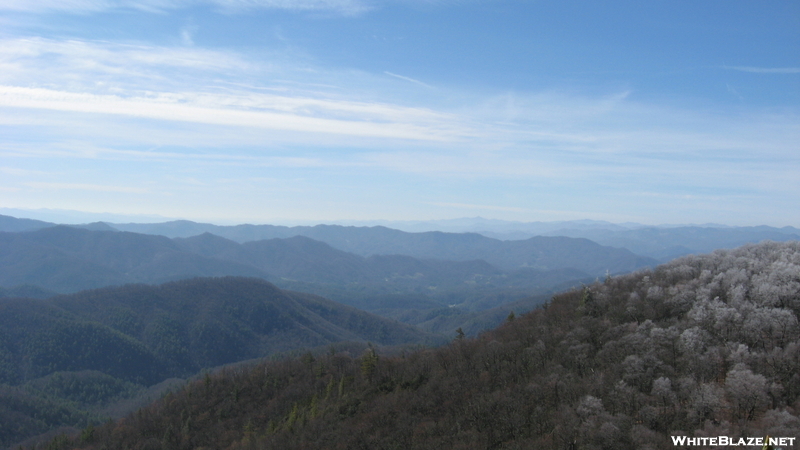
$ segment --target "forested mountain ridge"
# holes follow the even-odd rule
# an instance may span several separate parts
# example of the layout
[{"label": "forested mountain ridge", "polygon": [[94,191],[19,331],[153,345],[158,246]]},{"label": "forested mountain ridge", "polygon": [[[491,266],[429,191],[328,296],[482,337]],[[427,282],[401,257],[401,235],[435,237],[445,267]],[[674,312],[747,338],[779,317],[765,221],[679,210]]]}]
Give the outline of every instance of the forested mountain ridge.
[{"label": "forested mountain ridge", "polygon": [[[373,298],[386,294],[420,294],[441,296],[450,291],[462,293],[464,298],[494,290],[510,289],[518,291],[516,299],[535,293],[546,292],[570,282],[574,284],[593,278],[589,273],[625,271],[649,262],[626,251],[602,247],[588,241],[565,238],[548,238],[542,245],[527,242],[515,250],[504,253],[510,258],[517,258],[515,270],[502,270],[482,260],[449,261],[440,259],[420,259],[404,255],[376,255],[365,257],[336,249],[325,243],[301,236],[249,242],[241,244],[207,233],[189,238],[171,239],[161,236],[57,226],[28,232],[10,233],[0,232],[0,286],[36,285],[46,290],[67,293],[85,289],[129,283],[159,283],[198,276],[239,276],[258,277],[303,289],[304,285],[324,295],[333,288],[344,288],[349,292],[336,300],[351,304],[347,299],[366,296]],[[558,254],[558,248],[573,256],[546,256],[551,267],[523,267],[537,264],[544,253]],[[433,300],[441,306],[465,302],[442,299]],[[572,265],[585,268],[588,272],[577,269]]]},{"label": "forested mountain ridge", "polygon": [[546,234],[548,235],[586,238],[605,246],[626,248],[635,253],[665,261],[691,253],[706,253],[719,249],[734,248],[749,242],[754,243],[769,240],[780,242],[800,240],[800,230],[790,227],[778,228],[762,226],[758,227],[713,227],[683,226],[666,228],[647,227],[625,230],[593,229],[562,229]]},{"label": "forested mountain ridge", "polygon": [[[93,290],[41,300],[18,298],[0,300],[0,361],[5,362],[0,370],[0,382],[16,384],[57,371],[97,370],[117,377],[149,385],[171,376],[186,376],[200,369],[299,348],[309,348],[341,341],[370,341],[384,345],[422,342],[433,337],[408,326],[309,294],[284,291],[263,280],[249,278],[225,277],[221,278],[199,278],[168,283],[157,286],[131,285]],[[130,364],[118,359],[121,354],[131,360]]]},{"label": "forested mountain ridge", "polygon": [[0,215],[0,231],[13,232],[24,231],[28,231],[55,226],[56,224],[51,223],[38,220],[18,218],[4,215]]},{"label": "forested mountain ridge", "polygon": [[[415,258],[458,261],[483,260],[502,270],[514,270],[523,267],[550,269],[571,267],[586,272],[592,276],[603,275],[607,269],[613,273],[624,272],[654,264],[654,260],[638,256],[624,249],[605,247],[581,238],[545,237],[541,236],[517,241],[502,241],[474,233],[452,233],[436,232],[409,233],[380,226],[372,227],[347,227],[335,225],[319,225],[311,227],[280,227],[268,225],[243,225],[231,227],[201,227],[196,223],[190,230],[208,229],[210,233],[240,242],[249,242],[234,231],[240,229],[259,229],[264,231],[251,236],[265,236],[274,239],[301,236],[325,243],[336,249],[366,257],[373,255],[407,255]],[[143,226],[130,228],[146,232],[155,232],[160,229],[154,223],[152,227]]]},{"label": "forested mountain ridge", "polygon": [[58,293],[40,287],[27,284],[21,284],[23,285],[18,285],[11,288],[6,288],[0,287],[0,298],[24,297],[31,298],[46,298],[58,295]]},{"label": "forested mountain ridge", "polygon": [[[462,250],[481,241],[475,234],[504,241],[523,241],[537,236],[585,238],[604,246],[624,248],[638,255],[654,258],[661,262],[688,254],[706,253],[718,249],[728,249],[765,240],[781,242],[800,239],[800,230],[792,227],[703,225],[665,225],[655,226],[629,223],[623,224],[586,220],[555,222],[510,222],[477,218],[467,218],[445,221],[413,222],[387,222],[383,225],[361,226],[324,225],[309,226],[243,225],[224,226],[181,220],[159,223],[95,223],[75,226],[89,229],[116,230],[184,238],[210,233],[241,243],[259,240],[304,236],[327,243],[335,248],[364,256],[375,254],[403,254],[420,258],[430,258],[429,253],[443,237],[463,239]],[[0,231],[22,231],[39,229],[56,225],[51,223],[0,215]],[[461,257],[468,259],[483,259],[486,249],[485,242]],[[437,249],[435,259],[442,259],[441,253]]]},{"label": "forested mountain ridge", "polygon": [[114,285],[139,282],[158,283],[179,279],[201,276],[222,276],[229,275],[259,277],[268,277],[266,273],[250,266],[206,257],[188,252],[170,239],[160,236],[124,232],[87,230],[64,226],[58,226],[27,232],[0,232],[0,285],[9,286],[28,284],[63,293]]},{"label": "forested mountain ridge", "polygon": [[648,271],[616,277],[554,297],[545,307],[515,318],[476,339],[458,337],[448,346],[386,358],[372,351],[356,356],[342,353],[264,363],[250,370],[227,371],[198,381],[119,422],[84,431],[82,437],[58,439],[50,448],[226,448],[230,449],[373,448],[455,448],[674,449],[670,436],[800,436],[800,242],[761,244],[680,259]]},{"label": "forested mountain ridge", "polygon": [[[710,252],[716,249],[731,249],[745,244],[771,240],[781,242],[800,239],[800,230],[792,227],[747,226],[735,227],[710,224],[706,225],[652,226],[637,224],[618,224],[594,221],[573,221],[542,223],[503,222],[475,218],[450,221],[434,221],[427,224],[388,223],[384,226],[347,226],[333,225],[299,226],[249,225],[221,226],[184,221],[147,224],[109,224],[117,229],[176,237],[186,237],[208,232],[239,242],[301,235],[325,242],[336,248],[365,256],[373,254],[399,253],[424,258],[438,233],[449,235],[476,234],[505,241],[523,241],[537,236],[585,238],[606,246],[624,248],[638,255],[654,258],[662,262],[684,255]],[[451,222],[465,222],[456,226]]]},{"label": "forested mountain ridge", "polygon": [[443,339],[414,328],[309,294],[284,291],[261,279],[227,277],[183,280],[157,286],[131,285],[87,291],[45,299],[13,298],[0,300],[0,448],[60,426],[86,426],[87,421],[101,421],[99,408],[171,377],[188,377],[203,369],[284,352],[350,342],[391,346],[400,345],[439,345]]},{"label": "forested mountain ridge", "polygon": [[357,283],[373,283],[377,280],[395,279],[407,277],[427,278],[443,285],[459,285],[475,274],[486,276],[500,276],[502,271],[481,260],[466,261],[422,260],[403,255],[377,255],[366,258],[334,248],[327,244],[303,236],[247,242],[240,244],[206,233],[200,236],[174,240],[184,248],[204,256],[250,265],[278,277],[305,281],[338,284]]}]

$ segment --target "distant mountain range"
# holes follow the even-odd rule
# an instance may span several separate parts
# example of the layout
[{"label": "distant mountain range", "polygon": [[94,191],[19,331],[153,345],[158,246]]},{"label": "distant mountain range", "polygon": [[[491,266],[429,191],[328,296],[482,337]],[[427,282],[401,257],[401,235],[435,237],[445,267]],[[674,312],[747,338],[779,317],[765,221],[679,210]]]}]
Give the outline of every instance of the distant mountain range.
[{"label": "distant mountain range", "polygon": [[637,256],[626,250],[601,246],[589,240],[559,237],[537,237],[522,241],[502,241],[475,234],[429,233],[407,233],[381,227],[365,228],[330,226],[311,227],[312,234],[354,249],[361,249],[360,254],[350,253],[304,235],[239,243],[207,233],[187,238],[176,238],[140,233],[99,230],[105,226],[92,225],[87,228],[56,226],[24,232],[0,232],[0,286],[10,287],[27,284],[59,292],[72,292],[84,289],[128,283],[158,283],[195,276],[215,276],[232,275],[344,285],[355,283],[394,286],[405,289],[411,287],[455,287],[465,283],[492,284],[518,283],[523,280],[512,275],[519,270],[546,272],[573,268],[572,279],[601,276],[606,273],[626,272],[656,263],[651,259]]},{"label": "distant mountain range", "polygon": [[613,223],[605,221],[581,220],[546,222],[519,222],[498,220],[476,217],[446,220],[418,221],[372,221],[352,222],[348,225],[373,226],[383,226],[409,232],[441,231],[455,233],[475,233],[502,240],[522,240],[537,236],[562,236],[589,239],[602,245],[629,249],[633,253],[654,258],[664,262],[683,255],[704,253],[719,249],[730,249],[749,243],[755,243],[767,240],[782,242],[800,239],[800,229],[789,226],[779,228],[766,226],[730,226],[719,224],[670,224],[653,226],[636,223]]},{"label": "distant mountain range", "polygon": [[[800,239],[800,229],[789,227],[778,228],[765,226],[751,227],[730,227],[722,225],[647,226],[636,224],[615,224],[597,221],[542,222],[526,223],[465,219],[454,225],[448,221],[423,222],[416,226],[400,223],[410,229],[421,229],[413,232],[379,226],[360,226],[324,225],[291,227],[268,225],[251,225],[221,226],[185,221],[176,221],[157,224],[103,224],[116,229],[172,237],[187,237],[207,232],[239,242],[262,239],[304,236],[327,243],[335,248],[366,256],[373,254],[403,254],[416,257],[446,259],[481,258],[502,267],[485,254],[478,256],[473,248],[464,249],[452,244],[461,245],[471,238],[464,238],[465,233],[503,241],[522,241],[537,237],[567,237],[589,239],[601,245],[627,249],[633,253],[663,262],[688,254],[696,254],[768,240],[781,242]],[[490,241],[472,236],[470,245],[477,247],[486,246],[485,251],[491,252],[494,248]],[[421,231],[438,226],[441,230]]]},{"label": "distant mountain range", "polygon": [[[337,225],[298,226],[254,225],[247,224],[230,226],[223,226],[182,220],[157,223],[114,223],[98,222],[77,226],[97,230],[115,230],[167,236],[171,238],[195,236],[207,232],[241,243],[258,240],[304,236],[327,243],[335,248],[364,256],[376,254],[401,254],[422,258],[447,259],[484,259],[493,264],[497,264],[483,256],[463,255],[457,250],[436,243],[443,238],[431,232],[443,232],[447,235],[473,233],[503,241],[525,240],[538,236],[558,236],[589,239],[601,245],[627,249],[636,254],[653,258],[662,262],[687,254],[696,254],[768,240],[780,242],[800,239],[800,229],[790,226],[779,228],[766,226],[746,227],[735,227],[717,224],[689,225],[666,225],[652,226],[634,223],[616,224],[604,221],[584,220],[553,222],[517,222],[476,218],[427,221],[363,221]],[[49,222],[0,216],[0,231],[28,231],[57,225]]]},{"label": "distant mountain range", "polygon": [[[291,242],[293,247],[286,255],[306,252],[319,253],[323,249],[314,241],[324,243],[335,249],[366,257],[370,266],[381,267],[390,261],[375,256],[399,255],[426,260],[467,261],[484,261],[504,271],[511,271],[523,268],[533,268],[543,270],[574,268],[593,276],[598,276],[607,272],[627,272],[645,266],[656,264],[654,260],[640,257],[628,251],[601,246],[586,239],[554,237],[536,237],[521,241],[502,241],[471,233],[446,233],[440,232],[408,233],[381,227],[364,228],[318,225],[290,238],[284,238],[283,242]],[[247,248],[261,248],[263,253],[274,254],[280,238],[244,243]],[[487,266],[481,270],[490,270]],[[282,270],[276,267],[272,270]]]}]

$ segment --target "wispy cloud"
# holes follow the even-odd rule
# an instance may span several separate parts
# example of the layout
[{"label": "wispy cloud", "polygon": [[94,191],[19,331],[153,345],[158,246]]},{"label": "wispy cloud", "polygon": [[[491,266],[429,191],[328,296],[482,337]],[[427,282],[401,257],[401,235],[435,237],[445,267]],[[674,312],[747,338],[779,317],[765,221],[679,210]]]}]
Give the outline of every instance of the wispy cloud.
[{"label": "wispy cloud", "polygon": [[[7,107],[30,108],[58,111],[130,116],[167,121],[200,123],[229,126],[366,137],[437,141],[451,140],[458,136],[448,135],[447,131],[410,123],[392,122],[386,123],[374,122],[367,119],[357,120],[334,119],[273,111],[236,109],[222,106],[213,96],[158,95],[151,97],[125,97],[110,95],[99,95],[40,89],[23,88],[11,86],[0,86],[0,104]],[[366,105],[355,105],[351,110],[361,110],[368,109]],[[379,105],[373,113],[381,113]],[[347,104],[340,107],[346,109]]]},{"label": "wispy cloud", "polygon": [[[786,108],[779,113],[701,108],[641,102],[629,89],[594,95],[558,91],[497,93],[455,92],[444,87],[411,90],[408,83],[428,86],[421,81],[389,72],[369,73],[296,63],[302,58],[264,56],[191,47],[34,38],[0,40],[0,145],[1,173],[30,177],[7,189],[62,191],[65,198],[85,192],[154,193],[170,189],[196,192],[198,209],[209,203],[208,195],[220,195],[218,178],[256,180],[241,191],[243,211],[275,193],[274,185],[257,180],[274,177],[299,192],[274,201],[276,205],[304,205],[312,191],[326,200],[333,214],[341,210],[339,199],[363,196],[374,189],[377,177],[386,190],[399,192],[419,180],[420,194],[433,211],[439,206],[461,211],[484,209],[501,213],[527,215],[561,207],[558,203],[540,206],[532,198],[556,191],[618,199],[630,192],[664,192],[664,186],[679,186],[676,196],[698,187],[769,192],[772,197],[797,192],[800,163],[796,155],[800,134],[798,112]],[[81,176],[62,173],[60,178],[24,172],[35,168],[55,172],[61,167],[82,168]],[[24,203],[25,198],[15,190],[0,201]],[[459,186],[457,195],[437,195],[443,185]],[[510,199],[504,189],[509,183],[525,193]],[[177,200],[156,211],[163,213],[184,206]],[[233,208],[229,199],[218,199],[215,208]],[[141,175],[152,168],[176,176]],[[136,186],[150,179],[160,187],[147,189]],[[102,173],[128,174],[109,181]],[[195,178],[208,181],[205,187],[186,181]],[[568,206],[585,212],[586,205]]]},{"label": "wispy cloud", "polygon": [[179,81],[185,81],[188,73],[164,72],[169,69],[183,71],[201,71],[205,76],[235,71],[248,73],[258,69],[263,70],[268,68],[257,67],[243,58],[232,53],[195,48],[157,46],[78,40],[57,40],[41,38],[0,39],[0,81],[21,83],[62,84],[69,83],[75,86],[85,85],[96,89],[104,82],[112,82],[118,86],[138,80],[152,85],[155,81],[168,82],[171,75],[179,75]]},{"label": "wispy cloud", "polygon": [[37,38],[0,41],[0,106],[147,118],[160,120],[347,136],[439,141],[456,140],[474,135],[454,114],[417,106],[405,106],[373,99],[360,100],[350,92],[342,92],[341,86],[327,87],[315,81],[327,80],[325,72],[306,82],[253,86],[250,79],[254,74],[273,73],[280,79],[296,68],[248,60],[240,55],[183,47],[162,47],[73,40],[59,41]]},{"label": "wispy cloud", "polygon": [[39,1],[17,0],[0,0],[0,10],[22,11],[29,12],[66,11],[76,11],[80,12],[91,11],[97,11],[112,7],[112,2],[104,0],[43,0]]},{"label": "wispy cloud", "polygon": [[0,167],[0,173],[16,176],[25,177],[23,176],[40,175],[45,175],[47,172],[16,168],[14,167]]},{"label": "wispy cloud", "polygon": [[742,66],[723,66],[724,69],[730,70],[734,70],[744,72],[766,74],[800,74],[800,67],[769,68],[764,67]]},{"label": "wispy cloud", "polygon": [[114,9],[134,9],[155,12],[177,9],[201,5],[210,5],[218,8],[226,12],[242,12],[255,9],[278,9],[296,11],[330,11],[347,15],[359,14],[370,9],[367,3],[357,0],[34,0],[0,0],[0,10],[5,10],[31,12],[50,12],[54,11],[72,13],[88,13]]},{"label": "wispy cloud", "polygon": [[387,75],[400,79],[413,83],[429,88],[433,87],[423,82],[406,76],[395,74],[391,72],[385,71],[384,73]]},{"label": "wispy cloud", "polygon": [[357,0],[205,0],[205,3],[210,3],[218,6],[226,10],[237,11],[256,9],[279,9],[299,11],[331,11],[349,15],[358,14],[371,9],[366,2]]},{"label": "wispy cloud", "polygon": [[117,186],[90,184],[78,183],[66,183],[44,182],[30,182],[24,184],[27,186],[38,189],[53,190],[77,190],[103,192],[128,193],[148,193],[147,189],[136,187]]}]

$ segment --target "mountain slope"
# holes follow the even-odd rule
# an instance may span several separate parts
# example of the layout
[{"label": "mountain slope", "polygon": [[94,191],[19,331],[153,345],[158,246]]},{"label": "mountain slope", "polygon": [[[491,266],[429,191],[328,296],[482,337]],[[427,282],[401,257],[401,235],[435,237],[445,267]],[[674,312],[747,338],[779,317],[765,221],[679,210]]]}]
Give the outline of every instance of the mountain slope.
[{"label": "mountain slope", "polygon": [[38,220],[19,218],[4,215],[0,215],[0,231],[9,232],[31,231],[54,226],[55,224],[50,223]]},{"label": "mountain slope", "polygon": [[267,277],[265,273],[255,268],[227,261],[216,260],[183,251],[176,243],[166,237],[123,232],[87,230],[64,226],[58,226],[30,232],[12,233],[0,233],[0,285],[13,286],[24,284],[31,284],[59,292],[72,292],[85,289],[136,282],[155,283],[196,276],[214,276],[231,275]]},{"label": "mountain slope", "polygon": [[435,341],[435,337],[408,326],[312,295],[284,291],[261,279],[227,277],[223,278],[200,278],[169,283],[158,286],[132,285],[88,291],[42,300],[20,298],[0,299],[0,382],[17,384],[58,371],[96,370],[122,379],[149,384],[171,376],[184,376],[200,369],[300,348],[316,347],[342,341],[371,341],[384,346]]},{"label": "mountain slope", "polygon": [[59,426],[84,427],[89,420],[101,422],[110,398],[123,399],[168,378],[190,376],[203,369],[286,352],[323,347],[344,342],[396,346],[442,343],[441,337],[313,295],[284,291],[261,279],[226,277],[184,280],[155,286],[131,285],[87,291],[42,300],[21,298],[0,299],[0,419],[0,448]]},{"label": "mountain slope", "polygon": [[370,350],[355,358],[343,353],[263,363],[248,371],[228,371],[196,382],[120,422],[95,429],[90,439],[67,439],[53,443],[53,448],[226,448],[230,449],[377,448],[645,448],[663,450],[675,448],[670,436],[746,436],[797,437],[800,430],[800,242],[768,243],[681,259],[647,272],[617,277],[554,297],[544,308],[514,319],[475,340],[457,337],[449,346],[386,358]]},{"label": "mountain slope", "polygon": [[[345,306],[320,297],[284,291],[263,280],[250,278],[225,277],[221,278],[199,278],[168,283],[158,286],[134,285],[90,291],[51,299],[53,305],[86,319],[107,325],[144,343],[163,361],[171,362],[184,371],[175,374],[190,373],[199,369],[303,347],[313,347],[346,340],[359,341],[373,340],[379,344],[392,345],[410,342],[420,342],[430,337],[408,326]],[[333,323],[321,316],[309,305],[323,305],[324,309],[352,319]],[[382,338],[368,331],[373,328],[386,330]],[[358,323],[371,324],[360,329]]]},{"label": "mountain slope", "polygon": [[782,229],[770,227],[741,227],[719,228],[690,226],[665,228],[645,227],[629,230],[589,229],[563,229],[547,233],[553,235],[587,238],[602,245],[626,248],[637,254],[644,255],[664,261],[688,254],[710,252],[717,249],[730,249],[749,243],[755,243],[767,240],[780,242],[800,240],[800,234],[797,229],[786,227]]},{"label": "mountain slope", "polygon": [[0,299],[0,383],[17,384],[58,371],[97,370],[119,378],[144,383],[156,383],[164,373],[164,366],[141,342],[104,324],[86,320],[55,305],[51,300],[17,299]]}]

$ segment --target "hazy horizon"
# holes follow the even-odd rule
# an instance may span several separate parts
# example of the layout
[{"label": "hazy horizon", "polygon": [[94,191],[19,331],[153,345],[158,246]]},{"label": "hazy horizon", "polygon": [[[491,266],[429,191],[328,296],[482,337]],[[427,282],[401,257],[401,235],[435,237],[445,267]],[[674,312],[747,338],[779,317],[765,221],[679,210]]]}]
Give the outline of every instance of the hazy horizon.
[{"label": "hazy horizon", "polygon": [[800,228],[794,224],[779,224],[757,223],[745,225],[734,225],[716,222],[694,223],[661,223],[615,222],[588,218],[569,220],[541,220],[519,221],[480,216],[469,216],[440,219],[420,219],[398,220],[377,219],[355,220],[339,219],[297,220],[277,218],[272,220],[254,221],[217,220],[200,218],[170,217],[143,214],[139,215],[130,215],[44,208],[40,209],[8,208],[0,207],[0,214],[23,219],[30,219],[61,224],[78,225],[99,222],[115,223],[119,224],[128,223],[148,224],[175,221],[188,221],[223,226],[229,226],[247,224],[255,225],[308,226],[323,224],[354,226],[370,226],[381,225],[389,227],[393,224],[398,226],[405,225],[466,222],[475,221],[491,223],[495,222],[502,225],[520,224],[518,225],[535,224],[549,225],[563,223],[585,223],[606,224],[630,227],[670,227],[691,226],[708,227],[767,226],[777,228],[793,227]]}]

